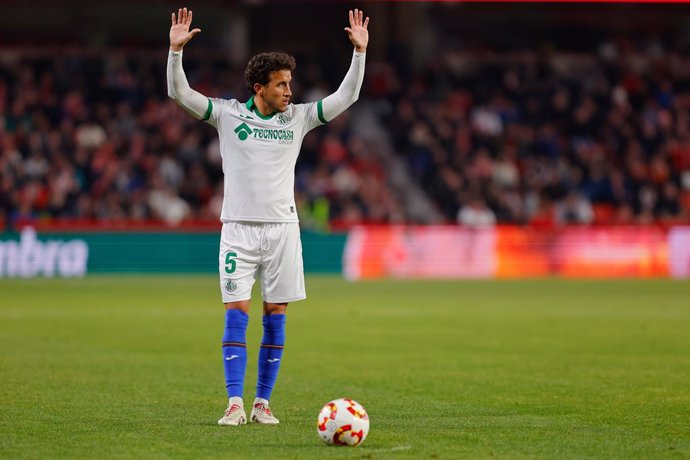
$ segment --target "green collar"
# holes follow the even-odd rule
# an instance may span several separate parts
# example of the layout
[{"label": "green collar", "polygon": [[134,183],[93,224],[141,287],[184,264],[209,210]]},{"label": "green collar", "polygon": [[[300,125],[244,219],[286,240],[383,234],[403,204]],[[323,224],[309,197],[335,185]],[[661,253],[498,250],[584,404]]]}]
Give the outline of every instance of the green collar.
[{"label": "green collar", "polygon": [[245,105],[247,109],[253,112],[259,117],[262,119],[267,120],[272,118],[275,114],[275,112],[267,116],[262,115],[256,106],[254,99],[254,95],[252,95]]}]

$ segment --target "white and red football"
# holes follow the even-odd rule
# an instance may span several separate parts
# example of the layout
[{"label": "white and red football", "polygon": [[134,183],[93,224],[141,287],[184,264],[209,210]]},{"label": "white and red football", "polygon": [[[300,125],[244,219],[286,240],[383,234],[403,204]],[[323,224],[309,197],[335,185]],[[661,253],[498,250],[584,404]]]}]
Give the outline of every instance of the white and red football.
[{"label": "white and red football", "polygon": [[369,430],[370,424],[368,414],[362,405],[351,399],[341,398],[329,402],[325,404],[319,413],[317,423],[317,432],[320,438],[327,444],[332,445],[357,446],[364,442]]}]

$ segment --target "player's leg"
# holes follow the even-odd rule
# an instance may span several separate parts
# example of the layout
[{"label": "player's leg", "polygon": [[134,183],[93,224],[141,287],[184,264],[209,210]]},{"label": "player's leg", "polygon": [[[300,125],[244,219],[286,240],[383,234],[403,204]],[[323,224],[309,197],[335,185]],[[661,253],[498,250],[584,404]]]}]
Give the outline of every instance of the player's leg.
[{"label": "player's leg", "polygon": [[285,341],[285,331],[287,303],[272,303],[264,301],[263,306],[263,333],[258,360],[258,372],[256,394],[250,418],[252,422],[267,424],[276,424],[280,422],[273,415],[269,406],[269,400],[279,372]]},{"label": "player's leg", "polygon": [[269,402],[280,369],[285,342],[286,310],[289,302],[305,299],[302,251],[298,224],[269,224],[264,235],[264,246],[269,249],[265,251],[261,267],[262,294],[264,299],[263,336],[258,363],[257,394],[249,421],[270,424],[279,423],[269,410]]},{"label": "player's leg", "polygon": [[246,337],[249,315],[251,292],[255,279],[259,261],[258,235],[252,235],[252,228],[239,223],[223,224],[219,261],[222,297],[225,307],[225,323],[222,346],[225,380],[229,404],[224,416],[217,422],[221,425],[237,425],[246,423],[247,419],[242,400],[247,360]]},{"label": "player's leg", "polygon": [[225,381],[228,398],[228,406],[223,417],[218,421],[218,425],[237,425],[246,423],[247,419],[243,404],[243,389],[246,370],[247,357],[246,342],[246,330],[248,325],[250,300],[225,303],[225,325],[222,345]]}]

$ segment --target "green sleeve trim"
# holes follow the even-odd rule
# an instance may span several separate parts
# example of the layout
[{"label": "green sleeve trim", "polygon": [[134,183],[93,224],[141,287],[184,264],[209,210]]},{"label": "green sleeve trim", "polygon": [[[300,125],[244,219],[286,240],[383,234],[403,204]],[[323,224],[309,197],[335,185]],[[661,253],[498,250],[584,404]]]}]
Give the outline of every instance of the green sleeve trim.
[{"label": "green sleeve trim", "polygon": [[322,100],[319,100],[317,103],[317,115],[319,120],[324,124],[328,123],[326,122],[328,121],[324,118],[323,113]]},{"label": "green sleeve trim", "polygon": [[213,107],[213,105],[210,98],[208,100],[208,104],[207,109],[202,119],[200,120],[205,121],[209,120],[210,117],[212,113]]}]

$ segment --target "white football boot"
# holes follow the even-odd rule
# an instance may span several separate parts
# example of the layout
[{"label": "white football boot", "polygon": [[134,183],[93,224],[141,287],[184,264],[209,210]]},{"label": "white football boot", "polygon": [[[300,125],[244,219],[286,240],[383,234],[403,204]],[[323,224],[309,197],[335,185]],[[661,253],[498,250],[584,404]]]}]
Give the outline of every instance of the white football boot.
[{"label": "white football boot", "polygon": [[250,419],[250,423],[267,424],[279,424],[279,420],[273,415],[266,399],[256,398],[251,412]]},{"label": "white football boot", "polygon": [[230,398],[228,407],[225,412],[223,417],[218,420],[218,424],[222,426],[235,426],[247,423],[247,418],[245,410],[244,410],[241,398]]}]

